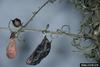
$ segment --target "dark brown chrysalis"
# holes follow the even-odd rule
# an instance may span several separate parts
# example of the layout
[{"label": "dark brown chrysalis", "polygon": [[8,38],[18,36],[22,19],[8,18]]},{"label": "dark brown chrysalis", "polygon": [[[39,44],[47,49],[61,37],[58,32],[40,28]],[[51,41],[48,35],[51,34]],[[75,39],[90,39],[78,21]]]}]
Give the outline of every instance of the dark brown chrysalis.
[{"label": "dark brown chrysalis", "polygon": [[12,22],[15,27],[19,27],[22,26],[21,20],[17,18],[16,17],[13,21],[12,19]]},{"label": "dark brown chrysalis", "polygon": [[9,43],[6,50],[6,54],[9,59],[14,59],[16,56],[16,41],[15,36],[15,32],[12,32],[10,36]]},{"label": "dark brown chrysalis", "polygon": [[51,41],[48,40],[46,36],[45,36],[41,43],[39,44],[35,50],[30,56],[30,57],[27,58],[26,64],[31,65],[36,65],[40,63],[42,59],[46,57],[49,53],[51,48]]}]

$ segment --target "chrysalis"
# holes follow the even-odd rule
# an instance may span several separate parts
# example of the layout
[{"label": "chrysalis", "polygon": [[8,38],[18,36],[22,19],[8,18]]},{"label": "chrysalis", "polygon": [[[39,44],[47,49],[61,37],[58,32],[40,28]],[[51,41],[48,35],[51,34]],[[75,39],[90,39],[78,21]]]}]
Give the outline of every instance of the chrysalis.
[{"label": "chrysalis", "polygon": [[51,48],[51,41],[48,40],[46,36],[45,36],[41,43],[39,44],[35,50],[30,56],[30,58],[29,56],[26,62],[26,64],[31,65],[36,65],[40,63],[42,59],[46,57],[49,53]]},{"label": "chrysalis", "polygon": [[14,59],[16,56],[16,44],[15,33],[13,31],[10,36],[9,43],[6,50],[6,54],[9,59]]}]

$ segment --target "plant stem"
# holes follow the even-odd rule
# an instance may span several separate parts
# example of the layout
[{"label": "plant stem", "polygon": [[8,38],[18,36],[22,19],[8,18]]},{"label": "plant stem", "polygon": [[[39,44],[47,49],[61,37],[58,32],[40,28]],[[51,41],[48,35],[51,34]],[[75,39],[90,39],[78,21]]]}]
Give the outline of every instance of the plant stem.
[{"label": "plant stem", "polygon": [[42,29],[24,29],[26,28],[22,29],[25,31],[29,31],[34,32],[34,31],[39,32],[43,32],[43,31],[47,33],[59,35],[64,35],[76,37],[80,35],[76,34],[70,33],[61,32],[53,31],[48,30],[46,31]]},{"label": "plant stem", "polygon": [[47,6],[45,5],[49,3],[49,0],[47,1],[35,12],[33,14],[30,19],[26,22],[26,24],[19,29],[16,33],[20,32],[20,31],[28,25],[39,12],[44,6]]},{"label": "plant stem", "polygon": [[[19,31],[26,32],[43,32],[44,31],[46,33],[59,35],[65,35],[73,37],[77,37],[90,39],[94,39],[95,41],[96,37],[95,39],[94,37],[90,35],[84,36],[83,34],[79,34],[71,33],[61,31],[57,32],[59,31],[53,31],[42,29],[36,29],[32,28],[34,29],[28,28],[24,28]],[[0,30],[10,30],[6,27],[0,27]]]},{"label": "plant stem", "polygon": [[[82,35],[72,33],[68,33],[62,32],[52,31],[48,30],[46,31],[43,29],[33,29],[27,28],[23,28],[23,31],[21,28],[21,31],[32,32],[43,32],[43,31],[47,33],[59,35],[64,35],[71,36],[75,37],[80,36]],[[6,27],[0,27],[0,30],[10,30]]]},{"label": "plant stem", "polygon": [[47,1],[35,12],[34,12],[32,16],[23,27],[26,27],[33,19],[41,9],[45,6],[46,6],[46,3],[47,5],[49,1]]}]

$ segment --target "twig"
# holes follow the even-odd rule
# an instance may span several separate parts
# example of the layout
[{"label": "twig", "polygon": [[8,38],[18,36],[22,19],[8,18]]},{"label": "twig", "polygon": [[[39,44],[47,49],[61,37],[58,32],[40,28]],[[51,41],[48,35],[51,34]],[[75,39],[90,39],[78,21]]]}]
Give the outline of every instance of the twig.
[{"label": "twig", "polygon": [[76,37],[81,35],[70,33],[66,33],[62,32],[52,31],[48,30],[46,31],[42,29],[24,29],[26,28],[22,29],[25,31],[29,31],[34,32],[34,31],[39,32],[43,32],[44,31],[46,33],[54,34],[59,35],[63,35],[72,36]]},{"label": "twig", "polygon": [[[76,37],[79,36],[82,36],[78,34],[68,33],[63,32],[51,31],[47,30],[46,32],[44,29],[35,29],[23,28],[24,29],[20,31],[32,32],[36,31],[34,32],[43,32],[43,31],[47,33],[59,35],[64,35]],[[0,30],[10,30],[6,27],[0,27]]]},{"label": "twig", "polygon": [[16,33],[20,32],[23,28],[27,26],[33,19],[43,7],[47,5],[45,4],[48,4],[49,0],[45,2],[35,13],[33,13],[32,17],[28,20],[26,24],[19,29]]},{"label": "twig", "polygon": [[0,27],[0,31],[9,30],[8,27]]},{"label": "twig", "polygon": [[[65,34],[65,35],[77,37],[75,36],[81,36],[76,34],[70,33],[59,32],[53,31],[46,31],[46,33],[54,34],[61,35]],[[43,32],[45,30],[43,29],[35,29],[23,28],[24,29],[20,31],[32,32],[35,32],[33,31],[38,32]],[[6,27],[0,27],[0,31],[3,30],[10,30]]]},{"label": "twig", "polygon": [[23,27],[26,27],[32,20],[37,14],[44,6],[46,6],[47,3],[48,5],[49,0],[43,4],[36,12],[34,12],[32,16]]},{"label": "twig", "polygon": [[[42,29],[32,29],[28,28],[24,28],[19,31],[25,32],[23,31],[30,32],[43,32],[52,34],[61,35],[65,35],[73,37],[85,38],[90,39],[94,39],[95,40],[95,38],[94,38],[90,35],[85,36],[82,34],[78,34],[72,33],[61,31],[53,31]],[[0,27],[0,30],[10,30],[6,27]]]}]

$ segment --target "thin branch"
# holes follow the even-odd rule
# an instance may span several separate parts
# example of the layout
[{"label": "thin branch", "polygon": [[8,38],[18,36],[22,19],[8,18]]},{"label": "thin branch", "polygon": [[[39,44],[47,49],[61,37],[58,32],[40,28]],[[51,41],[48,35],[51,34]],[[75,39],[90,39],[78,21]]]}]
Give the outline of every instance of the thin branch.
[{"label": "thin branch", "polygon": [[[23,28],[24,29],[20,31],[32,32],[43,32],[43,31],[47,33],[59,35],[63,35],[72,36],[74,37],[81,36],[81,35],[70,33],[60,32],[47,30],[46,31],[43,29],[35,29]],[[0,27],[0,31],[3,30],[10,30],[6,27]]]},{"label": "thin branch", "polygon": [[20,28],[16,33],[20,32],[23,28],[27,26],[33,19],[39,12],[44,6],[46,6],[47,3],[48,5],[49,0],[45,2],[37,11],[33,13],[32,17],[27,21],[25,25]]},{"label": "thin branch", "polygon": [[34,31],[39,32],[43,32],[44,31],[46,33],[54,34],[59,35],[63,35],[72,36],[76,37],[81,35],[70,33],[60,32],[47,30],[46,31],[42,29],[28,29],[24,28],[23,30],[25,31],[29,31],[34,32]]},{"label": "thin branch", "polygon": [[[54,34],[59,35],[63,35],[64,34],[65,35],[77,37],[75,36],[81,36],[76,34],[70,33],[59,32],[53,31],[46,31],[46,33]],[[42,32],[46,30],[43,29],[32,29],[26,28],[28,29],[24,28],[23,29],[22,31],[31,32]],[[6,27],[0,27],[0,31],[3,30],[10,30]]]},{"label": "thin branch", "polygon": [[46,6],[47,3],[48,5],[49,0],[47,1],[35,12],[34,11],[32,16],[23,27],[26,27],[33,19],[41,9],[45,6]]},{"label": "thin branch", "polygon": [[7,27],[0,27],[0,31],[9,30],[9,28]]},{"label": "thin branch", "polygon": [[[28,28],[24,28],[19,31],[26,32],[43,32],[52,34],[61,35],[65,35],[73,37],[78,37],[83,38],[92,39],[96,40],[96,38],[91,35],[84,36],[83,34],[78,34],[72,33],[61,31],[53,31],[42,29],[32,29]],[[0,30],[10,30],[6,27],[0,27]]]}]

